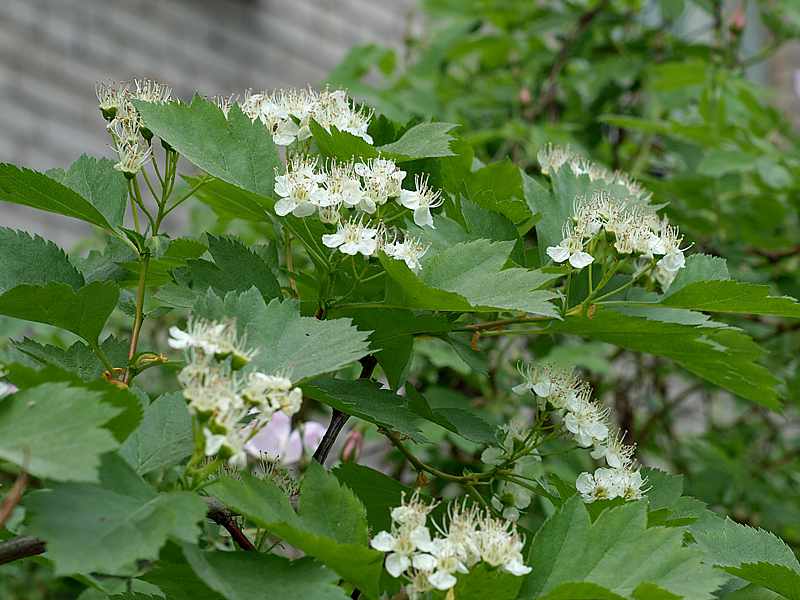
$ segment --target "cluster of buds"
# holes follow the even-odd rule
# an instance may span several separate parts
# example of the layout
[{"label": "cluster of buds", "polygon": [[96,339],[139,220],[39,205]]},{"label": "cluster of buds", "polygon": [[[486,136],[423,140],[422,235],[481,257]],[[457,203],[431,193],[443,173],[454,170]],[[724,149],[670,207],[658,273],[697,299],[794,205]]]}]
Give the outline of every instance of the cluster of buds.
[{"label": "cluster of buds", "polygon": [[436,524],[433,536],[428,525],[428,518],[435,505],[421,500],[417,490],[407,499],[404,494],[401,505],[391,510],[392,530],[379,532],[371,540],[371,547],[387,554],[385,565],[387,572],[394,577],[404,577],[409,583],[406,590],[410,598],[415,599],[432,590],[449,591],[457,584],[457,574],[467,574],[472,567],[482,562],[493,568],[499,568],[516,576],[524,576],[532,570],[524,564],[522,553],[524,541],[517,531],[514,523],[492,517],[490,513],[465,504],[450,504],[446,523]]},{"label": "cluster of buds", "polygon": [[636,500],[642,498],[645,481],[634,461],[635,446],[624,444],[624,434],[614,431],[609,419],[609,411],[593,399],[591,387],[576,377],[572,371],[559,369],[546,365],[534,368],[522,364],[519,369],[524,381],[512,389],[515,394],[525,394],[531,392],[538,397],[543,406],[548,404],[561,415],[564,426],[580,447],[592,448],[591,457],[604,460],[609,468],[600,468],[594,473],[581,473],[576,482],[576,487],[586,503],[601,499],[622,498],[626,500]]},{"label": "cluster of buds", "polygon": [[135,80],[129,83],[113,81],[98,83],[96,89],[99,109],[108,123],[108,128],[113,140],[113,148],[118,155],[118,161],[114,167],[130,178],[134,177],[150,157],[152,150],[151,146],[152,132],[142,125],[141,118],[133,104],[133,100],[161,103],[167,102],[171,99],[172,91],[170,87],[151,80]]},{"label": "cluster of buds", "polygon": [[[373,140],[367,131],[373,112],[367,109],[356,107],[343,90],[329,90],[317,91],[309,88],[304,89],[277,90],[272,92],[246,93],[244,100],[239,105],[242,111],[253,120],[260,120],[271,132],[276,145],[287,146],[296,141],[301,141],[311,136],[310,124],[312,119],[328,132],[334,127],[360,138],[371,144]],[[227,115],[226,107],[230,107],[231,99],[222,99],[218,104]]]},{"label": "cluster of buds", "polygon": [[170,328],[169,346],[185,351],[187,362],[178,377],[191,412],[202,425],[206,456],[217,456],[227,459],[230,467],[243,468],[247,463],[247,444],[272,418],[279,411],[290,417],[300,410],[302,399],[302,390],[293,386],[291,380],[281,375],[269,375],[256,371],[245,372],[245,368],[256,353],[247,347],[244,338],[239,338],[234,321],[217,322],[190,318],[185,331],[175,327]]}]

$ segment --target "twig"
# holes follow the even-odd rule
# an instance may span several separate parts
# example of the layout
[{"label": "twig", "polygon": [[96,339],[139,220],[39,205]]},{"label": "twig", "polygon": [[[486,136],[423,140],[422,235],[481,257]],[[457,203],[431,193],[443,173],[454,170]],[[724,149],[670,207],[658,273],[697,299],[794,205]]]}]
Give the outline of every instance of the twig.
[{"label": "twig", "polygon": [[18,476],[11,489],[5,497],[0,505],[0,529],[4,526],[16,506],[19,502],[28,483],[28,474],[23,470]]},{"label": "twig", "polygon": [[30,536],[20,536],[4,542],[0,542],[0,565],[44,553],[46,549],[44,540]]},{"label": "twig", "polygon": [[[142,257],[136,299],[135,315],[128,357],[129,364],[133,361],[137,349],[141,328],[143,323],[144,315],[143,311],[146,287],[146,281],[150,258],[149,254],[146,250]],[[129,383],[131,378],[131,370],[129,366],[124,377],[124,383]]]},{"label": "twig", "polygon": [[211,497],[204,498],[209,506],[207,516],[213,521],[227,530],[231,537],[242,550],[247,551],[255,551],[257,550],[253,543],[249,540],[236,523],[233,514],[220,502],[216,499]]},{"label": "twig", "polygon": [[[338,436],[348,419],[348,415],[336,409],[333,409],[330,423],[319,446],[313,455],[313,459],[320,464],[324,465],[328,455]],[[360,379],[370,379],[378,360],[373,355],[369,355],[362,358],[360,361],[362,368]]]}]

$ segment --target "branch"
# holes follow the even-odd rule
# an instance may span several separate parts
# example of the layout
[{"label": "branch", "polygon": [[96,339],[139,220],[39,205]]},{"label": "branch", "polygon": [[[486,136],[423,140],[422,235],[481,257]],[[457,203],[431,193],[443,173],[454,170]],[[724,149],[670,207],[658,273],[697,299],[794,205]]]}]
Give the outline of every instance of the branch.
[{"label": "branch", "polygon": [[11,489],[5,497],[0,505],[0,527],[3,527],[21,498],[28,483],[28,474],[23,470],[18,476]]},{"label": "branch", "polygon": [[[319,446],[313,455],[313,459],[320,464],[324,465],[328,455],[338,436],[348,419],[348,415],[336,409],[333,409],[330,423]],[[362,369],[359,379],[370,379],[378,360],[371,354],[360,359]]]},{"label": "branch", "polygon": [[[44,553],[46,549],[46,541],[32,536],[19,536],[0,543],[0,565]],[[225,528],[240,548],[246,551],[256,551],[255,547],[236,524],[233,513],[226,508],[220,501],[212,497],[203,497],[208,506],[207,517]]]},{"label": "branch", "polygon": [[596,7],[582,14],[578,20],[576,27],[565,41],[554,61],[544,87],[544,91],[535,107],[531,111],[529,119],[534,120],[554,101],[557,90],[557,79],[567,62],[574,49],[576,43],[593,21],[604,9],[609,4],[609,0],[601,0]]}]

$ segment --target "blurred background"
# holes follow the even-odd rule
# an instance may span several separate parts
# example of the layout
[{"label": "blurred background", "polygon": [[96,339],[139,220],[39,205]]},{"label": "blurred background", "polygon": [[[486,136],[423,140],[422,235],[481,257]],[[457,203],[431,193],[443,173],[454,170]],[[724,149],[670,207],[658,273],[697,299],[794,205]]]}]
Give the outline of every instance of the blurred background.
[{"label": "blurred background", "polygon": [[[800,295],[800,0],[0,0],[0,160],[40,169],[67,166],[82,153],[112,156],[93,92],[95,80],[151,77],[172,85],[177,96],[212,95],[310,84],[342,87],[392,119],[405,122],[431,119],[460,123],[459,134],[474,146],[476,158],[485,161],[509,160],[537,175],[536,152],[547,142],[563,144],[613,169],[623,169],[642,181],[698,251],[726,257],[734,278],[769,284],[774,294]],[[539,336],[526,347],[499,344],[471,365],[435,339],[418,339],[410,381],[427,395],[448,394],[492,407],[499,422],[508,422],[521,407],[507,391],[515,382],[514,363],[521,354],[579,365],[639,447],[643,463],[685,474],[685,492],[745,523],[773,530],[797,549],[800,542],[800,325],[789,320],[733,317],[724,321],[745,330],[769,351],[763,362],[784,381],[784,411],[774,412],[715,389],[663,359],[629,353],[605,344],[557,343]],[[78,225],[6,204],[0,206],[0,225],[34,231],[69,248],[90,232]],[[260,232],[247,224],[227,222],[198,203],[173,226],[187,236],[229,230],[256,241]],[[480,451],[444,438],[427,451],[427,461],[448,469]],[[560,467],[567,480],[587,465],[566,463]],[[45,591],[12,597],[49,598]]]}]

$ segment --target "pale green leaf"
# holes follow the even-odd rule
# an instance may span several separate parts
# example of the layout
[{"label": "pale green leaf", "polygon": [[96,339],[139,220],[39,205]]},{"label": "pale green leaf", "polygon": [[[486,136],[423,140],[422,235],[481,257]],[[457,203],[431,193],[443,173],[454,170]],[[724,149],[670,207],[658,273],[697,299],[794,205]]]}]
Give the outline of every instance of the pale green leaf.
[{"label": "pale green leaf", "polygon": [[341,587],[337,586],[338,575],[309,558],[291,561],[282,557],[254,552],[205,552],[194,546],[184,545],[184,554],[195,572],[207,585],[228,600],[265,600],[278,594],[282,600],[346,600],[350,597]]},{"label": "pale green leaf", "polygon": [[34,476],[62,481],[96,481],[101,454],[116,449],[118,445],[110,431],[101,427],[122,411],[117,408],[103,402],[101,393],[70,386],[66,383],[45,383],[38,386],[21,391],[0,401],[0,457],[16,464]]},{"label": "pale green leaf", "polygon": [[201,532],[197,524],[205,518],[207,504],[196,494],[188,492],[158,493],[146,483],[119,457],[110,454],[105,456],[100,473],[100,484],[67,483],[56,485],[52,489],[37,491],[26,497],[25,505],[29,513],[29,533],[47,541],[47,558],[54,562],[56,575],[96,572],[113,574],[130,568],[139,560],[155,560],[167,539],[194,543]]},{"label": "pale green leaf", "polygon": [[[598,585],[620,596],[627,597],[642,583],[650,583],[678,596],[694,600],[709,599],[722,582],[722,576],[709,565],[704,564],[700,550],[684,547],[682,543],[683,532],[679,528],[647,527],[647,502],[632,502],[604,511],[593,523],[581,499],[576,496],[566,502],[541,528],[532,542],[527,562],[534,567],[526,581],[519,599],[532,599],[557,589],[561,585],[567,583],[590,583]],[[561,599],[571,596],[554,596]]]},{"label": "pale green leaf", "polygon": [[271,134],[259,120],[251,121],[236,104],[232,106],[226,118],[222,111],[212,102],[196,95],[189,105],[175,102],[160,104],[135,101],[136,106],[148,128],[178,151],[183,157],[208,173],[228,183],[261,196],[272,197],[275,171],[281,164]]},{"label": "pale green leaf", "polygon": [[454,138],[448,133],[458,126],[457,124],[434,122],[432,123],[421,123],[410,128],[396,141],[377,148],[381,155],[399,162],[424,158],[455,156],[450,146]]},{"label": "pale green leaf", "polygon": [[297,381],[336,370],[363,357],[369,352],[367,340],[369,333],[357,330],[348,319],[319,320],[314,318],[300,316],[297,302],[273,300],[267,305],[258,290],[254,288],[240,294],[228,293],[223,300],[210,291],[194,306],[194,314],[211,319],[235,318],[239,329],[246,334],[249,344],[260,350],[252,362],[253,366],[266,373],[286,373],[293,381]]},{"label": "pale green leaf", "polygon": [[193,449],[193,438],[191,418],[186,405],[186,401],[180,393],[172,393],[160,396],[145,409],[143,419],[138,429],[126,439],[119,451],[120,454],[136,472],[142,475],[174,464],[189,456]]}]

